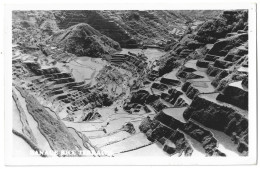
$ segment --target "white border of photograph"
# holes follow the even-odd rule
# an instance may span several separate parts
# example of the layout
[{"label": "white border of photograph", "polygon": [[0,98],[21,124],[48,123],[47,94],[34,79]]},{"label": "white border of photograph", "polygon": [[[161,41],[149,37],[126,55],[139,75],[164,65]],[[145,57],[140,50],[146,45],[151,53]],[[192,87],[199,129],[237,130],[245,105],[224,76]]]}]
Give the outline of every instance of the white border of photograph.
[{"label": "white border of photograph", "polygon": [[[134,3],[98,4],[93,3],[83,4],[38,4],[24,4],[14,5],[16,4],[5,5],[4,27],[4,42],[5,64],[5,99],[4,97],[5,105],[5,164],[8,165],[228,165],[251,164],[256,164],[257,158],[257,125],[256,80],[256,4],[252,3],[206,3],[202,4],[198,3],[179,3],[170,2],[166,3]],[[14,158],[12,155],[12,110],[12,11],[15,10],[234,10],[237,9],[248,9],[249,13],[249,57],[249,108],[248,112],[249,122],[249,152],[247,157],[202,157],[161,157],[103,157],[63,157],[43,158],[39,157],[19,158]]]}]

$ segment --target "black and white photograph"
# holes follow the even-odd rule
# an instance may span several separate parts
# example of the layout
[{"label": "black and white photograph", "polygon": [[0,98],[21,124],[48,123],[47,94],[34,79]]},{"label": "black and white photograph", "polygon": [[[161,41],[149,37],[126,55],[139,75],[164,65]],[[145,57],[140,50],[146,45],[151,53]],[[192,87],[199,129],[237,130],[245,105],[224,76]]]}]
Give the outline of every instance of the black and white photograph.
[{"label": "black and white photograph", "polygon": [[[8,114],[10,121],[4,121],[11,126],[5,131],[9,136],[8,145],[13,148],[7,153],[13,158],[30,160],[53,159],[64,159],[68,162],[74,159],[100,161],[96,164],[102,164],[102,159],[109,160],[140,158],[166,159],[172,162],[166,164],[178,164],[179,158],[182,162],[196,159],[195,164],[204,164],[206,158],[212,164],[218,165],[221,160],[231,164],[243,163],[247,158],[256,157],[256,121],[257,117],[256,88],[256,33],[255,6],[249,3],[243,7],[232,7],[214,8],[214,6],[202,9],[192,8],[169,9],[125,8],[108,9],[71,8],[61,9],[15,8],[11,10],[9,19],[11,36],[9,50],[10,71],[4,74],[10,77],[9,93]],[[233,163],[229,158],[236,159]]]}]

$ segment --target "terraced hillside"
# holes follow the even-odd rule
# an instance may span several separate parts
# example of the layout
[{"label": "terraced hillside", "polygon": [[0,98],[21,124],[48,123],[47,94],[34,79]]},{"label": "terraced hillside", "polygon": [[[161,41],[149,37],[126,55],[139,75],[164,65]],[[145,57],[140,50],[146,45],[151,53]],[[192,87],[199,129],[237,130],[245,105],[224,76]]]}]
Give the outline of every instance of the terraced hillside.
[{"label": "terraced hillside", "polygon": [[[33,47],[20,41],[24,34],[18,34],[14,35],[13,56],[13,130],[15,141],[22,147],[26,147],[24,151],[38,151],[42,157],[51,156],[106,156],[113,157],[136,156],[236,156],[248,156],[248,13],[242,9],[233,11],[83,11],[52,11],[48,13],[59,28],[42,39]],[[169,31],[174,23],[189,27],[200,22],[195,28],[185,32],[182,36],[173,36]],[[160,47],[160,42],[174,38],[174,43],[170,42]],[[70,150],[72,154],[61,154],[65,150]],[[50,155],[46,151],[57,151],[58,153]],[[15,30],[19,22],[15,22]],[[37,23],[32,26],[37,27]]]},{"label": "terraced hillside", "polygon": [[[122,10],[116,11],[109,11],[56,11],[54,14],[57,20],[57,23],[60,29],[65,29],[73,25],[80,23],[87,23],[93,27],[98,30],[103,34],[111,38],[119,43],[122,47],[135,48],[143,44],[150,45],[159,45],[164,46],[168,43],[174,42],[188,31],[190,27],[195,28],[200,21],[204,21],[209,18],[213,18],[219,15],[221,13],[218,11],[126,11]],[[196,18],[197,22],[193,22],[191,21]]]}]

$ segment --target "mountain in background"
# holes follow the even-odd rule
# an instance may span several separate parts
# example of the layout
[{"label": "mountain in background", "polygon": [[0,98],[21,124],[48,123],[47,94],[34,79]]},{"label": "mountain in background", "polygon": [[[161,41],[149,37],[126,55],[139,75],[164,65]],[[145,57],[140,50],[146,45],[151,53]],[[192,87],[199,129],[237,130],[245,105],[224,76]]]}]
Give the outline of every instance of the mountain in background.
[{"label": "mountain in background", "polygon": [[135,11],[131,10],[109,11],[73,11],[68,10],[64,11],[54,11],[53,13],[56,19],[57,24],[60,29],[65,29],[73,25],[80,23],[87,23],[94,28],[98,30],[103,34],[120,43],[121,47],[137,47],[139,43],[150,44],[156,44],[165,43],[170,40],[173,40],[180,37],[170,33],[174,28],[178,28],[180,30],[185,30],[182,32],[188,31],[188,25],[193,23],[196,21],[205,21],[214,18],[219,15],[222,11],[202,11],[198,10],[188,11],[164,11],[160,10],[152,11]]},{"label": "mountain in background", "polygon": [[60,11],[13,11],[13,43],[17,43],[24,46],[36,47],[40,44],[45,44],[49,43],[79,56],[86,55],[90,55],[93,57],[98,57],[104,54],[110,54],[122,48],[133,48],[140,47],[144,45],[155,45],[168,50],[175,43],[186,34],[199,27],[201,25],[207,20],[217,17],[222,11],[203,11],[199,10],[169,11],[156,10],[144,11],[125,10],[115,11],[109,11],[65,10]]}]

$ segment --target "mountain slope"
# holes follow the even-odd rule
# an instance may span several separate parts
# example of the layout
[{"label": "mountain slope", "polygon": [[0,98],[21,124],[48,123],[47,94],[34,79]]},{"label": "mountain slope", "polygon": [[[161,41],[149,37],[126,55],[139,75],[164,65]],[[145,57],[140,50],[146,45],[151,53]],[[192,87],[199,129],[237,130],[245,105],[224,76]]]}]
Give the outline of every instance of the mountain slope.
[{"label": "mountain slope", "polygon": [[[161,11],[159,10],[155,11],[151,10],[147,11],[125,10],[111,11],[79,11],[68,10],[66,11],[55,11],[54,14],[58,25],[60,29],[65,29],[73,25],[80,23],[86,23],[90,25],[94,28],[98,30],[103,34],[111,38],[119,43],[123,47],[129,47],[127,48],[137,47],[140,43],[149,44],[162,44],[180,37],[184,32],[188,30],[188,24],[186,23],[191,23],[195,21],[205,21],[210,18],[214,18],[220,14],[220,11],[176,11]],[[173,29],[178,29],[179,34],[170,33]]]},{"label": "mountain slope", "polygon": [[119,44],[108,37],[102,34],[89,25],[84,23],[80,24],[79,24],[72,26],[65,30],[62,30],[54,34],[49,38],[50,42],[56,44],[59,48],[63,48],[67,52],[75,54],[79,56],[84,56],[99,57],[103,54],[109,54],[121,49]]}]

